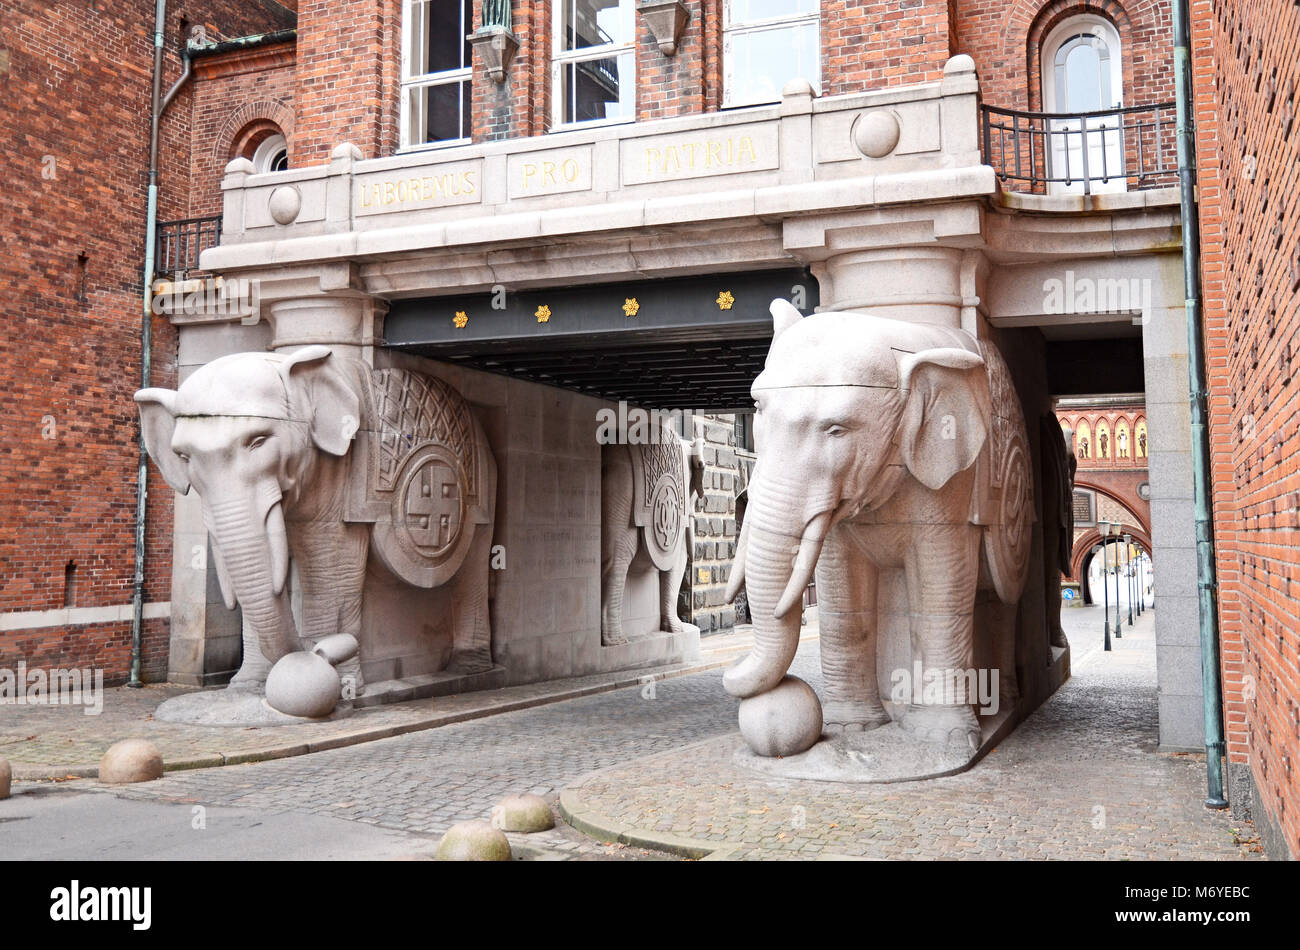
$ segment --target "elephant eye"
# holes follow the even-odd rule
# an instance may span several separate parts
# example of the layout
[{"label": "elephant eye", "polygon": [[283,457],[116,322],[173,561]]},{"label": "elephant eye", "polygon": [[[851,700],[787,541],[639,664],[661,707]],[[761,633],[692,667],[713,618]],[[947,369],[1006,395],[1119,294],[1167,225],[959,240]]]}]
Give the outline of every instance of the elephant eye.
[{"label": "elephant eye", "polygon": [[190,460],[190,456],[187,454],[179,451],[174,453],[178,459],[187,464]]},{"label": "elephant eye", "polygon": [[828,436],[837,437],[844,435],[849,431],[846,426],[836,423],[832,423],[825,426],[824,431]]},{"label": "elephant eye", "polygon": [[264,434],[255,436],[248,441],[247,448],[251,450],[259,447],[267,441],[268,436]]}]

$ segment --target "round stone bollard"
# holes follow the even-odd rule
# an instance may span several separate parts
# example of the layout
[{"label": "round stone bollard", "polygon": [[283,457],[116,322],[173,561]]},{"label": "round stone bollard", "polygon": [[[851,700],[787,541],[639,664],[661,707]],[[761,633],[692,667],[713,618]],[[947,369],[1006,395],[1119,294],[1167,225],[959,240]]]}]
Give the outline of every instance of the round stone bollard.
[{"label": "round stone bollard", "polygon": [[154,743],[141,739],[130,739],[116,743],[109,748],[101,759],[99,770],[99,780],[106,784],[128,784],[160,779],[163,774],[163,758]]},{"label": "round stone bollard", "polygon": [[822,706],[814,690],[804,681],[788,674],[770,691],[742,700],[739,707],[739,725],[742,736],[752,751],[758,755],[767,757],[788,756],[808,751],[820,738],[822,729]]},{"label": "round stone bollard", "polygon": [[543,797],[533,794],[522,794],[505,797],[493,810],[493,825],[506,831],[528,833],[533,833],[548,830],[555,826],[554,817],[550,806]]},{"label": "round stone bollard", "polygon": [[512,857],[509,841],[501,830],[484,821],[466,821],[455,824],[445,833],[436,850],[435,859],[443,861],[509,861]]},{"label": "round stone bollard", "polygon": [[10,797],[11,791],[12,770],[8,761],[0,756],[0,801]]}]

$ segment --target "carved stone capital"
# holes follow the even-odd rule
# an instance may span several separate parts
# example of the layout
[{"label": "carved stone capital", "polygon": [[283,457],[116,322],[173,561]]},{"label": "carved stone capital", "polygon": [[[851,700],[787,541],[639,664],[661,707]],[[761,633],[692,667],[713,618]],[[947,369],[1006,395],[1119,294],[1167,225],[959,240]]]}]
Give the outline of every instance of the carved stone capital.
[{"label": "carved stone capital", "polygon": [[504,82],[505,75],[519,47],[519,39],[507,28],[496,26],[483,26],[468,37],[472,45],[478,52],[491,78],[498,83]]},{"label": "carved stone capital", "polygon": [[689,8],[680,0],[642,0],[637,4],[637,9],[651,31],[662,54],[666,56],[675,55],[680,37],[691,16]]}]

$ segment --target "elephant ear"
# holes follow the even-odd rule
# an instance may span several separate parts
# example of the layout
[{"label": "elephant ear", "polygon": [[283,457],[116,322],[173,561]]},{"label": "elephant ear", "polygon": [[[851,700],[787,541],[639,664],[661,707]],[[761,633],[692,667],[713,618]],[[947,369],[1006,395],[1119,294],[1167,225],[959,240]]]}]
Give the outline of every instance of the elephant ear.
[{"label": "elephant ear", "polygon": [[311,441],[323,451],[336,456],[345,456],[360,425],[360,398],[358,392],[330,362],[331,352],[327,347],[315,345],[301,348],[285,358],[280,370],[293,405],[304,407],[309,416]]},{"label": "elephant ear", "polygon": [[985,363],[977,354],[958,348],[936,348],[905,356],[899,362],[900,388],[907,395],[899,430],[901,452],[910,473],[930,489],[936,490],[974,463],[987,438],[991,421],[991,400]]},{"label": "elephant ear", "polygon": [[180,494],[188,494],[191,485],[186,465],[172,450],[171,443],[175,426],[175,407],[176,391],[167,389],[152,388],[136,391],[134,398],[138,405],[141,418],[141,428],[147,452],[153,459],[167,484]]}]

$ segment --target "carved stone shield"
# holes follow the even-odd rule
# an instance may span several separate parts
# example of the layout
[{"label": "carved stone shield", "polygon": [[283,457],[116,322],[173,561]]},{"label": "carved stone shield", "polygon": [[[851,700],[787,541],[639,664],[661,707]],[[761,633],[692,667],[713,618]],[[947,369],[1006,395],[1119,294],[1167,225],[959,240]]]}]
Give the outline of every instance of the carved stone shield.
[{"label": "carved stone shield", "polygon": [[670,430],[663,430],[661,443],[630,446],[633,474],[633,523],[641,528],[647,551],[656,568],[667,571],[672,569],[685,533],[687,505],[683,449],[679,440]]}]

